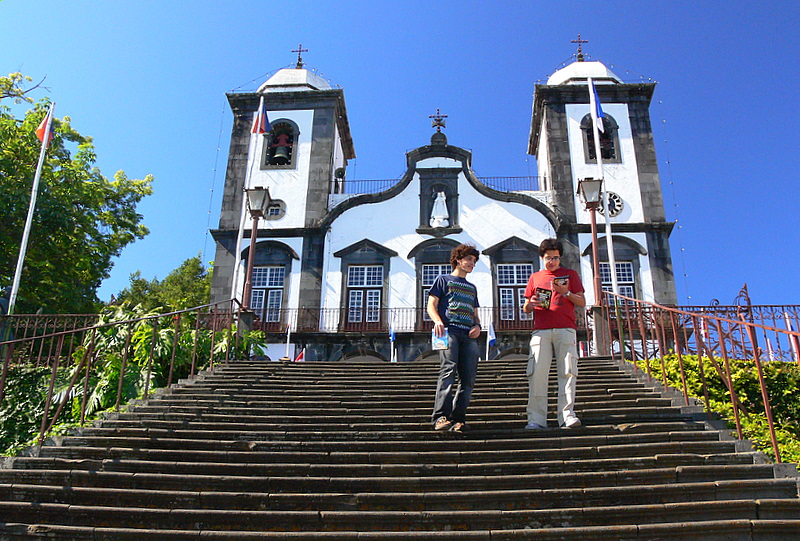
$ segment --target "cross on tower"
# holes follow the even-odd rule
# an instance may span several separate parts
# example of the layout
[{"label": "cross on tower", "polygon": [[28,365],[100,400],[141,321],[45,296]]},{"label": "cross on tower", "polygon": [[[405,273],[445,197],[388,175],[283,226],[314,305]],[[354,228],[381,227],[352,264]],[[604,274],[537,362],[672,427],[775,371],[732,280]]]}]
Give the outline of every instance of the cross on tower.
[{"label": "cross on tower", "polygon": [[437,127],[437,132],[441,132],[441,128],[446,127],[446,123],[445,119],[449,116],[445,114],[442,116],[438,107],[435,115],[429,115],[429,118],[433,119],[432,122],[432,127]]},{"label": "cross on tower", "polygon": [[304,49],[301,44],[299,44],[298,49],[292,50],[291,52],[295,52],[298,54],[298,58],[296,66],[297,70],[303,68],[304,62],[303,64],[302,56],[301,56],[303,52],[308,52],[308,49]]},{"label": "cross on tower", "polygon": [[578,34],[578,36],[576,40],[571,40],[571,43],[577,43],[578,45],[577,57],[577,61],[581,62],[584,61],[584,56],[582,52],[582,44],[590,42],[587,40],[582,40],[580,34]]}]

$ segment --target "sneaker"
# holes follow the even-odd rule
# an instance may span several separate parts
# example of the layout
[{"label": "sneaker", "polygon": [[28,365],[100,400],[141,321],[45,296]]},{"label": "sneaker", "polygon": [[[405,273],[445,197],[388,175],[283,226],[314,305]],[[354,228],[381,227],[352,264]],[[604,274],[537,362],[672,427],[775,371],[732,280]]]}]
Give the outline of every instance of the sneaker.
[{"label": "sneaker", "polygon": [[545,429],[548,427],[538,424],[539,423],[529,422],[525,427],[525,429],[530,430],[540,430]]},{"label": "sneaker", "polygon": [[572,429],[570,428],[576,428],[580,427],[582,423],[581,422],[579,418],[575,417],[569,417],[560,427]]},{"label": "sneaker", "polygon": [[446,430],[450,429],[453,424],[450,420],[443,416],[435,420],[434,426],[434,430],[439,431]]},{"label": "sneaker", "polygon": [[450,431],[461,433],[465,432],[470,429],[469,428],[465,423],[461,422],[455,422],[450,429]]}]

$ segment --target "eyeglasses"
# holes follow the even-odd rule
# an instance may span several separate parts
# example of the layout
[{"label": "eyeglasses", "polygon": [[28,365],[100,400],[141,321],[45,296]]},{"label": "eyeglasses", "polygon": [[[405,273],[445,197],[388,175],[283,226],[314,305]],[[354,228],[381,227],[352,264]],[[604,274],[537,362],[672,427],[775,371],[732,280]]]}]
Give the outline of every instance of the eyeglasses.
[{"label": "eyeglasses", "polygon": [[561,259],[561,257],[559,256],[549,256],[544,258],[545,261],[557,261]]}]

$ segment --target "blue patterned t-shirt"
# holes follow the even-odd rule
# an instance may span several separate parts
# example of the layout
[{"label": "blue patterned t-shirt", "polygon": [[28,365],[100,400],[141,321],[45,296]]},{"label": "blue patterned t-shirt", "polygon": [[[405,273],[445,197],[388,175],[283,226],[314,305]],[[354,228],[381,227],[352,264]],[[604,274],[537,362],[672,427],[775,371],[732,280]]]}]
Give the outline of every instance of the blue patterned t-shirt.
[{"label": "blue patterned t-shirt", "polygon": [[438,312],[444,324],[452,330],[459,331],[466,333],[475,325],[474,310],[479,306],[476,287],[465,279],[449,274],[437,276],[428,294],[439,298]]}]

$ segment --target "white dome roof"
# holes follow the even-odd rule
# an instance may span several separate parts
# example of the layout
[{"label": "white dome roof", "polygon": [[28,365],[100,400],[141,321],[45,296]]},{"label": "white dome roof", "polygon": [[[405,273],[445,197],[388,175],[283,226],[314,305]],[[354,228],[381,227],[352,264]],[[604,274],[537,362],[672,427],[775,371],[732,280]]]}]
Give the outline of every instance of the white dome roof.
[{"label": "white dome roof", "polygon": [[585,62],[587,61],[577,61],[557,71],[548,78],[547,85],[556,85],[585,83],[586,79],[590,77],[596,81],[609,81],[617,83],[624,82],[612,72],[602,63],[597,61]]},{"label": "white dome roof", "polygon": [[331,85],[323,78],[303,68],[285,68],[280,70],[259,87],[258,93],[271,92],[297,91],[318,90],[327,90],[332,89]]}]

